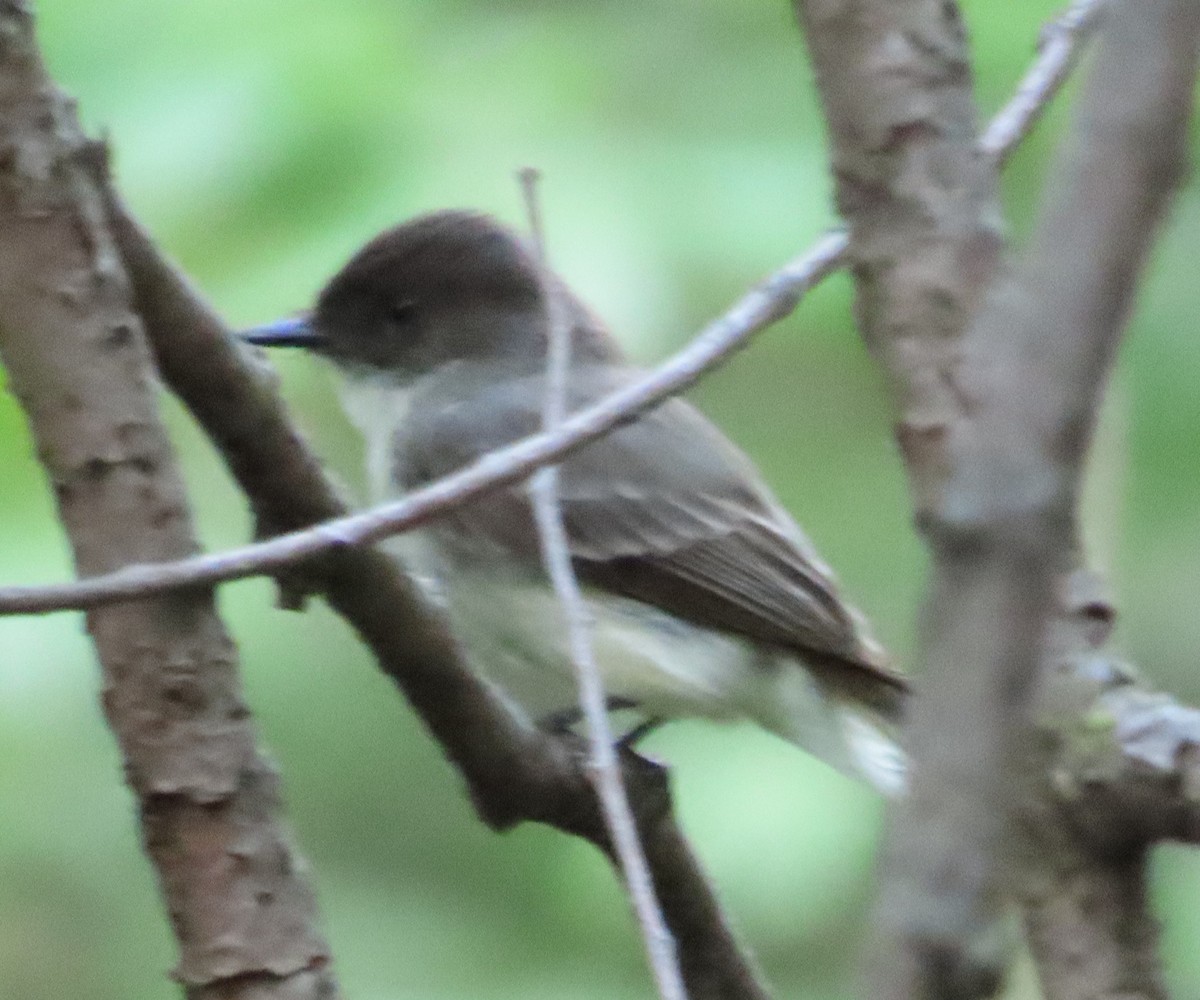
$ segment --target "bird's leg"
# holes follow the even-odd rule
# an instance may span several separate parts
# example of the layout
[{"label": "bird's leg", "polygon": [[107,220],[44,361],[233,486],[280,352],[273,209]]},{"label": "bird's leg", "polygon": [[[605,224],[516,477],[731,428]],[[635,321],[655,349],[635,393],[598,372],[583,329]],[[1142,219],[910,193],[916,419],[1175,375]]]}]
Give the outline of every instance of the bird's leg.
[{"label": "bird's leg", "polygon": [[617,741],[617,745],[620,750],[635,752],[636,744],[667,721],[658,717],[653,717],[645,720],[626,733]]},{"label": "bird's leg", "polygon": [[[579,706],[575,705],[546,715],[539,720],[539,727],[556,734],[571,732],[575,726],[583,720],[583,713]],[[636,708],[636,702],[619,696],[608,696],[605,703],[607,711],[611,712]],[[637,726],[638,730],[642,729],[645,724]],[[624,743],[624,736],[620,742]]]}]

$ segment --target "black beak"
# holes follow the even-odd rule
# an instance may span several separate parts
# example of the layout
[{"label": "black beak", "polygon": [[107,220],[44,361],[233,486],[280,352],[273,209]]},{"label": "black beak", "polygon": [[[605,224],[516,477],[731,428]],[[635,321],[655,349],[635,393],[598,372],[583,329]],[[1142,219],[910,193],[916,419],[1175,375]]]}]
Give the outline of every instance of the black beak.
[{"label": "black beak", "polygon": [[271,347],[300,347],[319,350],[325,343],[324,337],[313,327],[310,316],[303,316],[281,320],[237,333],[237,338],[246,343],[258,346]]}]

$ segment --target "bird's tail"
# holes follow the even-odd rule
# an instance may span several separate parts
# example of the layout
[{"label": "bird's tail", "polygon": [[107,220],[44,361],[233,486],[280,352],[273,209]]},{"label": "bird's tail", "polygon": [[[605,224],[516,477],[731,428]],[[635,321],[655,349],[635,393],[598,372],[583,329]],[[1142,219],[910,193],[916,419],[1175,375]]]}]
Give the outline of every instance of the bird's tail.
[{"label": "bird's tail", "polygon": [[890,797],[898,796],[906,792],[908,780],[908,766],[907,759],[896,738],[894,727],[866,713],[858,705],[846,704],[836,708],[846,747],[855,771],[867,779],[877,790]]},{"label": "bird's tail", "polygon": [[908,688],[849,669],[846,663],[835,669],[833,664],[806,664],[803,670],[792,657],[782,657],[774,666],[769,703],[752,706],[750,712],[760,724],[851,777],[865,779],[884,795],[895,796],[904,793],[907,783],[907,761],[896,736]]}]

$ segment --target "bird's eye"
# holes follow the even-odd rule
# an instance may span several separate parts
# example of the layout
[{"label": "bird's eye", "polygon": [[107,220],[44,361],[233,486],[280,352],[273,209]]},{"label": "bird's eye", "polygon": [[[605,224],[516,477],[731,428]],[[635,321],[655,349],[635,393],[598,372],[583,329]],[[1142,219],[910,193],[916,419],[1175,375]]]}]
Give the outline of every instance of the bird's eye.
[{"label": "bird's eye", "polygon": [[408,325],[414,320],[416,313],[416,302],[411,300],[399,300],[390,304],[387,309],[387,316],[390,322],[396,325]]}]

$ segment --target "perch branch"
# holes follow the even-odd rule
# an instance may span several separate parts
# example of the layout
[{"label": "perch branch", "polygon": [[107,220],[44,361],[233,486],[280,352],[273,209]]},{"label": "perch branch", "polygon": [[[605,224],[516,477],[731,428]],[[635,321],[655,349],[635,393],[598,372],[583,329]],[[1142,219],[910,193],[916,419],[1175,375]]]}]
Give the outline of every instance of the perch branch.
[{"label": "perch branch", "polygon": [[[311,581],[333,608],[352,625],[464,777],[481,820],[498,831],[524,821],[541,822],[590,841],[612,856],[606,830],[584,769],[581,748],[569,739],[555,738],[518,722],[491,688],[466,667],[445,624],[391,558],[373,548],[338,548],[311,564]],[[264,524],[281,531],[338,517],[346,510],[315,458],[294,431],[264,369],[230,338],[219,320],[166,260],[106,183],[110,222],[134,284],[136,301],[163,377],[213,440]],[[766,1000],[750,961],[741,953],[704,874],[674,820],[664,775],[633,757],[622,762],[640,834],[666,920],[678,944],[680,961],[691,1000]],[[93,149],[93,170],[103,176],[104,159]]]}]

